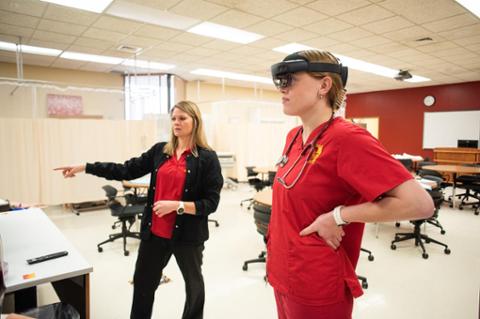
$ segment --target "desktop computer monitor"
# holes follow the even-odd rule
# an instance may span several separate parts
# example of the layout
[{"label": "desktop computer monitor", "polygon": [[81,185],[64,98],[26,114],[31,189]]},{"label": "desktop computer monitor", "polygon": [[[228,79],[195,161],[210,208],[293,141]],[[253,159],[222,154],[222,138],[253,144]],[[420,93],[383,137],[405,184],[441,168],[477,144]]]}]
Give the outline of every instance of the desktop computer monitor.
[{"label": "desktop computer monitor", "polygon": [[478,140],[457,140],[457,147],[470,148],[478,148]]}]

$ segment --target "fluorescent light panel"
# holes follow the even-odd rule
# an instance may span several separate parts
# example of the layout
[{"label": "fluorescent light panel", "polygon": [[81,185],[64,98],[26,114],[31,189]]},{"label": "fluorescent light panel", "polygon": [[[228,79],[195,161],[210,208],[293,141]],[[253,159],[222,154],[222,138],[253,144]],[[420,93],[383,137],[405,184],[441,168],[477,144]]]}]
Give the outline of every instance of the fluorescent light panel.
[{"label": "fluorescent light panel", "polygon": [[[373,74],[390,78],[394,78],[398,74],[398,70],[371,63],[365,61],[333,53],[337,58],[341,60],[342,64],[348,66],[349,68]],[[274,51],[289,54],[299,51],[304,50],[318,50],[318,49],[304,45],[296,43],[291,43],[286,45],[272,49]],[[419,82],[430,81],[430,79],[421,76],[413,75],[414,76],[410,79],[404,81],[409,82],[416,83]]]},{"label": "fluorescent light panel", "polygon": [[[51,56],[58,56],[62,51],[60,50],[48,48],[39,47],[26,45],[20,45],[21,49],[22,52],[25,53],[42,55]],[[17,44],[13,43],[6,42],[0,41],[0,50],[4,50],[9,51],[16,52],[17,48]]]},{"label": "fluorescent light panel", "polygon": [[256,76],[245,74],[231,72],[216,70],[208,69],[204,69],[200,68],[192,71],[190,73],[194,74],[207,76],[221,78],[243,81],[249,82],[264,83],[273,85],[272,79],[264,77]]},{"label": "fluorescent light panel", "polygon": [[479,18],[480,18],[480,1],[476,0],[456,0],[457,4],[458,3],[471,12]]},{"label": "fluorescent light panel", "polygon": [[258,34],[242,30],[235,28],[213,23],[207,22],[203,22],[187,30],[188,32],[204,36],[211,37],[223,40],[237,43],[246,44],[256,41],[264,37],[263,35]]},{"label": "fluorescent light panel", "polygon": [[91,11],[91,12],[100,13],[104,11],[106,7],[108,7],[113,0],[41,0],[41,1],[60,5],[82,10]]},{"label": "fluorescent light panel", "polygon": [[116,0],[108,9],[106,12],[111,15],[136,21],[153,24],[166,27],[183,30],[186,30],[192,26],[200,22],[199,20],[178,15],[167,11],[141,5],[121,0]]},{"label": "fluorescent light panel", "polygon": [[73,52],[63,52],[60,57],[66,59],[82,61],[99,63],[108,64],[119,64],[125,59],[121,58],[113,57],[97,55],[81,53]]},{"label": "fluorescent light panel", "polygon": [[128,59],[123,62],[122,61],[122,65],[135,67],[149,69],[163,70],[167,70],[171,69],[175,67],[175,65],[147,61],[145,60],[140,60]]}]

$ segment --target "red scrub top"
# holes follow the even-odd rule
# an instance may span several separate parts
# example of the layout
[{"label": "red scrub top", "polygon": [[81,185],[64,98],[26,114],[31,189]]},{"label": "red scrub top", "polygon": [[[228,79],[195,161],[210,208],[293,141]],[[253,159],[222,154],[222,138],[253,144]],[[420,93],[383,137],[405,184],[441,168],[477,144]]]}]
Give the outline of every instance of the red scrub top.
[{"label": "red scrub top", "polygon": [[[301,238],[299,232],[309,225],[321,214],[331,212],[336,206],[343,205],[348,206],[375,200],[381,195],[412,178],[411,174],[381,146],[379,142],[365,130],[341,118],[335,118],[316,144],[315,150],[310,157],[302,175],[293,188],[287,189],[276,180],[273,187],[272,213],[269,226],[267,247],[268,251],[267,266],[268,280],[275,289],[300,303],[308,305],[326,305],[345,301],[347,297],[345,286],[349,288],[352,296],[357,297],[363,294],[355,273],[364,227],[364,223],[354,223],[344,226],[345,235],[339,248],[335,251],[316,233]],[[290,169],[302,151],[303,144],[301,133],[293,143],[286,166],[278,168],[277,177],[283,177],[286,171]],[[284,179],[289,186],[298,175],[309,153],[305,153]],[[315,129],[307,139],[306,146],[314,139],[327,123],[324,123]],[[288,133],[284,153],[297,132],[301,128],[297,127]]]},{"label": "red scrub top", "polygon": [[[161,165],[157,172],[154,200],[154,202],[160,200],[181,200],[183,193],[184,186],[186,178],[186,157],[191,151],[187,150],[182,153],[178,161],[176,155],[172,156]],[[155,236],[171,239],[176,218],[176,213],[172,213],[159,217],[153,212],[151,231]]]}]

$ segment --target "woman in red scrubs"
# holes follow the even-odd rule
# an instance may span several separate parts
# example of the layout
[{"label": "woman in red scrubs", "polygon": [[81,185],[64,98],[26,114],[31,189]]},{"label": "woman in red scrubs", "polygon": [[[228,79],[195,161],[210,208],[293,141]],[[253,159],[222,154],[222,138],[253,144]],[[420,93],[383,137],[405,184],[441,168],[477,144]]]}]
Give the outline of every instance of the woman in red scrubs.
[{"label": "woman in red scrubs", "polygon": [[340,64],[331,53],[311,50],[290,54],[281,62],[272,66],[272,77],[282,96],[284,114],[300,117],[302,125],[293,129],[288,133],[273,188],[272,213],[269,228],[267,247],[268,251],[267,270],[269,281],[274,288],[279,319],[303,319],[308,318],[351,319],[354,298],[363,294],[355,273],[365,221],[375,222],[418,219],[431,217],[434,210],[432,200],[426,191],[413,179],[411,174],[381,146],[379,142],[365,130],[339,117],[334,117],[334,113],[344,101],[348,69]]},{"label": "woman in red scrubs", "polygon": [[223,184],[221,169],[217,155],[208,145],[205,137],[201,115],[197,105],[189,101],[179,101],[171,111],[172,130],[169,143],[157,143],[139,157],[133,158],[123,163],[95,162],[84,165],[56,168],[62,171],[65,177],[74,177],[76,173],[83,172],[115,180],[131,180],[150,173],[151,177],[147,201],[141,224],[141,240],[135,268],[133,300],[130,319],[146,319],[151,317],[155,292],[159,284],[162,272],[173,254],[185,281],[186,298],[182,319],[203,319],[205,292],[202,270],[204,243],[209,238],[208,216],[217,209]]}]

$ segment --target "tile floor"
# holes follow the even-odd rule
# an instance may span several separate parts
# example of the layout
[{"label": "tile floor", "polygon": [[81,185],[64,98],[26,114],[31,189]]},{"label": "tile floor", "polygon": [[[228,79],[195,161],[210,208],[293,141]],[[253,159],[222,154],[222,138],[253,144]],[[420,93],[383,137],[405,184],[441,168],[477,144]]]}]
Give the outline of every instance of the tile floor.
[{"label": "tile floor", "polygon": [[[419,249],[410,241],[401,243],[395,251],[389,248],[395,232],[411,230],[411,225],[404,221],[398,229],[391,223],[380,223],[376,238],[376,224],[366,225],[363,246],[373,251],[375,261],[369,262],[365,253],[361,255],[357,273],[368,277],[369,286],[364,295],[355,302],[354,319],[398,319],[402,318],[421,319],[429,318],[442,319],[473,319],[479,317],[480,259],[480,216],[475,216],[471,209],[454,210],[444,205],[440,212],[440,219],[447,232],[444,236],[434,226],[427,226],[426,233],[448,244],[452,253],[446,256],[441,247],[431,244],[427,245],[429,259],[423,259]],[[220,208],[212,217],[218,219],[220,227],[209,226],[211,233],[204,255],[204,274],[206,285],[205,319],[228,318],[277,318],[272,288],[263,281],[265,268],[264,264],[251,265],[246,272],[242,270],[243,261],[255,257],[264,247],[262,239],[255,229],[252,212],[239,206],[240,200],[252,196],[254,192],[246,185],[242,185],[236,190],[223,190]],[[48,215],[93,266],[95,271],[91,274],[91,319],[117,319],[128,318],[131,301],[132,287],[129,282],[132,277],[138,244],[137,240],[129,240],[128,248],[131,252],[130,257],[123,256],[121,241],[105,245],[103,254],[97,252],[96,245],[112,232],[110,227],[113,221],[108,210],[85,212],[78,216],[58,206],[52,206],[45,209]],[[175,319],[181,317],[184,299],[184,282],[173,258],[164,273],[172,280],[157,289],[153,318]],[[52,288],[47,284],[39,288],[40,303],[53,302],[56,298]]]}]

